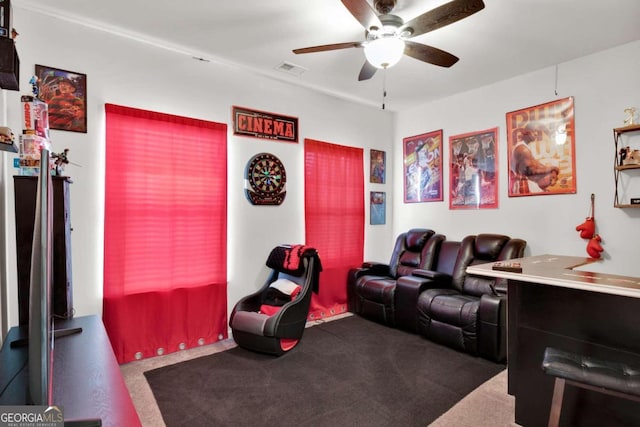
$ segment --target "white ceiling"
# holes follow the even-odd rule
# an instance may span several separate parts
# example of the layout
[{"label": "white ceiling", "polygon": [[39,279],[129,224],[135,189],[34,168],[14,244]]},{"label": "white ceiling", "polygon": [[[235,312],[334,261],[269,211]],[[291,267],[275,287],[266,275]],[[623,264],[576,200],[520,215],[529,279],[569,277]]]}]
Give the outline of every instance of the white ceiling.
[{"label": "white ceiling", "polygon": [[[274,78],[309,87],[362,103],[381,106],[383,83],[387,87],[386,109],[396,111],[560,63],[612,47],[640,39],[640,0],[484,0],[486,8],[461,21],[412,39],[447,51],[459,57],[460,61],[450,68],[437,67],[405,56],[398,65],[384,72],[380,71],[369,81],[357,82],[357,76],[365,60],[363,50],[358,48],[299,55],[292,54],[293,49],[318,45],[364,40],[364,29],[338,0],[112,0],[101,2],[81,0],[14,0],[14,11],[22,7],[147,41],[180,52],[214,62],[230,63]],[[448,1],[446,0],[399,0],[393,12],[406,21]],[[297,77],[276,69],[284,61],[307,70]]]}]

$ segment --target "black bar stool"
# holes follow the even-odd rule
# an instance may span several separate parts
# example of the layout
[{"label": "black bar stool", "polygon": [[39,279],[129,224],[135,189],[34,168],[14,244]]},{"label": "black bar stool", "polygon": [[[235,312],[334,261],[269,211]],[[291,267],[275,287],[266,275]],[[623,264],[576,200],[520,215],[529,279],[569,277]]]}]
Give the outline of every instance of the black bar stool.
[{"label": "black bar stool", "polygon": [[549,418],[548,427],[558,427],[562,405],[565,383],[578,387],[622,398],[640,402],[640,367],[633,367],[623,363],[607,361],[563,351],[552,347],[547,347],[545,351],[542,368],[546,374],[556,377],[555,381],[551,408]]}]

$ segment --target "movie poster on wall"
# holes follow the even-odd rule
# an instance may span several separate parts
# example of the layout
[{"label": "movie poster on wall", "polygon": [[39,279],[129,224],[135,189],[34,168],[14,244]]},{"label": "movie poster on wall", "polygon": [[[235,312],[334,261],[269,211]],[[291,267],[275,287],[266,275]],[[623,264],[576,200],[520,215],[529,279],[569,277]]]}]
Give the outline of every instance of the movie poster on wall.
[{"label": "movie poster on wall", "polygon": [[498,127],[490,129],[463,134],[450,137],[450,192],[449,197],[450,209],[473,209],[498,208],[498,169],[497,165],[498,153]]},{"label": "movie poster on wall", "polygon": [[538,195],[565,194],[576,193],[575,140],[574,101],[572,96],[543,104],[506,113],[509,169],[508,195],[512,197]]},{"label": "movie poster on wall", "polygon": [[386,157],[386,153],[383,151],[372,149],[370,151],[370,182],[374,183],[385,184]]},{"label": "movie poster on wall", "polygon": [[443,201],[442,179],[442,129],[431,132],[405,138],[403,140],[404,180],[404,203],[410,203]]},{"label": "movie poster on wall", "polygon": [[370,224],[375,225],[385,224],[386,220],[386,192],[381,192],[376,191],[374,192],[370,192]]},{"label": "movie poster on wall", "polygon": [[87,133],[87,75],[80,73],[37,64],[35,68],[40,99],[48,104],[48,118],[49,128],[58,130]]}]

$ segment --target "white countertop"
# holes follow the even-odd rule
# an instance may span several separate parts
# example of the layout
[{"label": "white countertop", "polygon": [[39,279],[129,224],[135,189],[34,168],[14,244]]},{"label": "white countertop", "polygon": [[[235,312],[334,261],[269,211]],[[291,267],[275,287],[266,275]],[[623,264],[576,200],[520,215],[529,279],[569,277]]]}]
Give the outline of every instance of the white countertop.
[{"label": "white countertop", "polygon": [[597,261],[591,258],[556,255],[541,255],[510,260],[504,262],[519,262],[522,268],[522,273],[501,271],[492,269],[493,263],[474,265],[467,268],[467,272],[472,274],[520,281],[603,293],[631,297],[640,298],[640,278],[577,270],[573,269]]}]

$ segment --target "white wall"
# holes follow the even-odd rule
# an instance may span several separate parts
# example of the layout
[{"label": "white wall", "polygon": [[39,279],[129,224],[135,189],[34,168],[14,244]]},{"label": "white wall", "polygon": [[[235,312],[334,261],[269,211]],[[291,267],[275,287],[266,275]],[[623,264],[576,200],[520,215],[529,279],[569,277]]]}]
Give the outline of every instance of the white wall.
[{"label": "white wall", "polygon": [[[78,315],[102,312],[104,141],[104,102],[228,123],[229,259],[229,309],[239,298],[259,286],[267,271],[263,266],[269,250],[278,243],[304,241],[303,200],[303,138],[308,138],[365,148],[365,169],[369,169],[369,148],[387,151],[387,185],[366,183],[365,196],[368,225],[368,195],[371,190],[387,192],[387,226],[366,226],[366,260],[388,261],[395,235],[411,227],[430,227],[455,240],[477,232],[499,232],[521,237],[529,242],[528,254],[550,253],[585,256],[585,243],[574,229],[589,213],[589,194],[596,193],[596,220],[605,250],[602,270],[640,277],[636,247],[640,237],[640,209],[613,209],[613,127],[621,126],[626,106],[640,107],[640,41],[559,65],[558,97],[554,94],[555,68],[549,68],[416,108],[396,115],[328,96],[221,64],[198,62],[184,55],[14,6],[14,24],[20,33],[17,44],[21,62],[21,92],[5,91],[7,123],[18,134],[21,128],[19,95],[31,92],[28,83],[36,63],[84,73],[88,76],[88,134],[52,131],[53,151],[70,148],[70,160],[83,166],[68,166],[66,173],[72,177],[71,200],[74,305]],[[450,135],[499,126],[500,208],[474,211],[449,211],[447,196],[442,203],[403,204],[402,183],[402,138],[443,128],[446,149]],[[507,198],[505,113],[565,96],[575,97],[576,130],[577,194],[512,198]],[[261,151],[272,152],[283,160],[288,174],[288,195],[280,207],[253,207],[244,199],[242,174],[248,158]],[[231,106],[236,105],[300,117],[300,144],[293,144],[234,137],[231,130]],[[17,305],[13,186],[13,155],[2,153],[6,227],[6,289],[9,326],[17,324]],[[448,193],[448,170],[445,166],[444,189]],[[175,153],[190,161],[189,153]]]},{"label": "white wall", "polygon": [[[402,138],[443,128],[445,142],[444,175],[445,201],[436,203],[404,204],[400,185],[395,185],[393,226],[395,234],[413,226],[427,226],[445,234],[452,239],[460,239],[466,235],[484,232],[499,232],[528,240],[528,256],[548,253],[586,257],[586,241],[580,238],[575,229],[589,214],[591,193],[595,194],[595,215],[597,231],[603,238],[603,261],[594,266],[591,270],[640,277],[640,264],[638,260],[640,236],[640,209],[619,209],[613,207],[614,187],[614,150],[613,128],[623,126],[625,108],[633,106],[640,108],[640,41],[566,63],[558,64],[558,94],[555,96],[555,66],[399,113],[395,135],[393,175],[395,183],[402,182]],[[577,194],[508,198],[507,193],[507,152],[505,113],[573,95],[575,104]],[[448,138],[453,135],[499,126],[499,209],[449,210],[449,171]],[[629,192],[640,198],[640,174],[635,174],[636,183],[629,183]],[[634,137],[640,143],[640,134]]]},{"label": "white wall", "polygon": [[[238,299],[261,285],[266,273],[265,261],[270,250],[279,243],[302,243],[304,239],[304,222],[303,139],[310,138],[365,149],[365,169],[369,164],[369,147],[391,152],[393,115],[379,109],[359,105],[224,65],[196,61],[189,56],[26,10],[14,6],[14,25],[20,33],[17,43],[21,64],[21,92],[7,92],[8,125],[18,134],[21,129],[20,94],[30,94],[29,78],[33,75],[35,63],[87,74],[88,130],[86,134],[52,131],[51,137],[54,153],[69,147],[71,160],[82,167],[69,165],[64,173],[73,179],[71,188],[72,251],[74,304],[77,315],[102,313],[104,178],[104,103],[110,103],[224,123],[228,124],[228,239],[229,243],[228,304],[230,309]],[[273,153],[284,162],[288,178],[286,199],[280,207],[251,206],[244,195],[243,173],[246,162],[255,154],[264,151]],[[234,105],[299,117],[300,143],[294,144],[232,136],[231,109]],[[12,166],[14,155],[4,155],[8,233],[7,238],[7,256],[9,325],[17,325],[17,306],[13,182],[12,175],[18,173]],[[368,257],[379,258],[379,252],[393,238],[389,219],[386,226],[367,226]],[[192,153],[182,153],[177,146],[175,153],[200,168]],[[391,185],[367,185],[366,190],[390,191]]]}]

